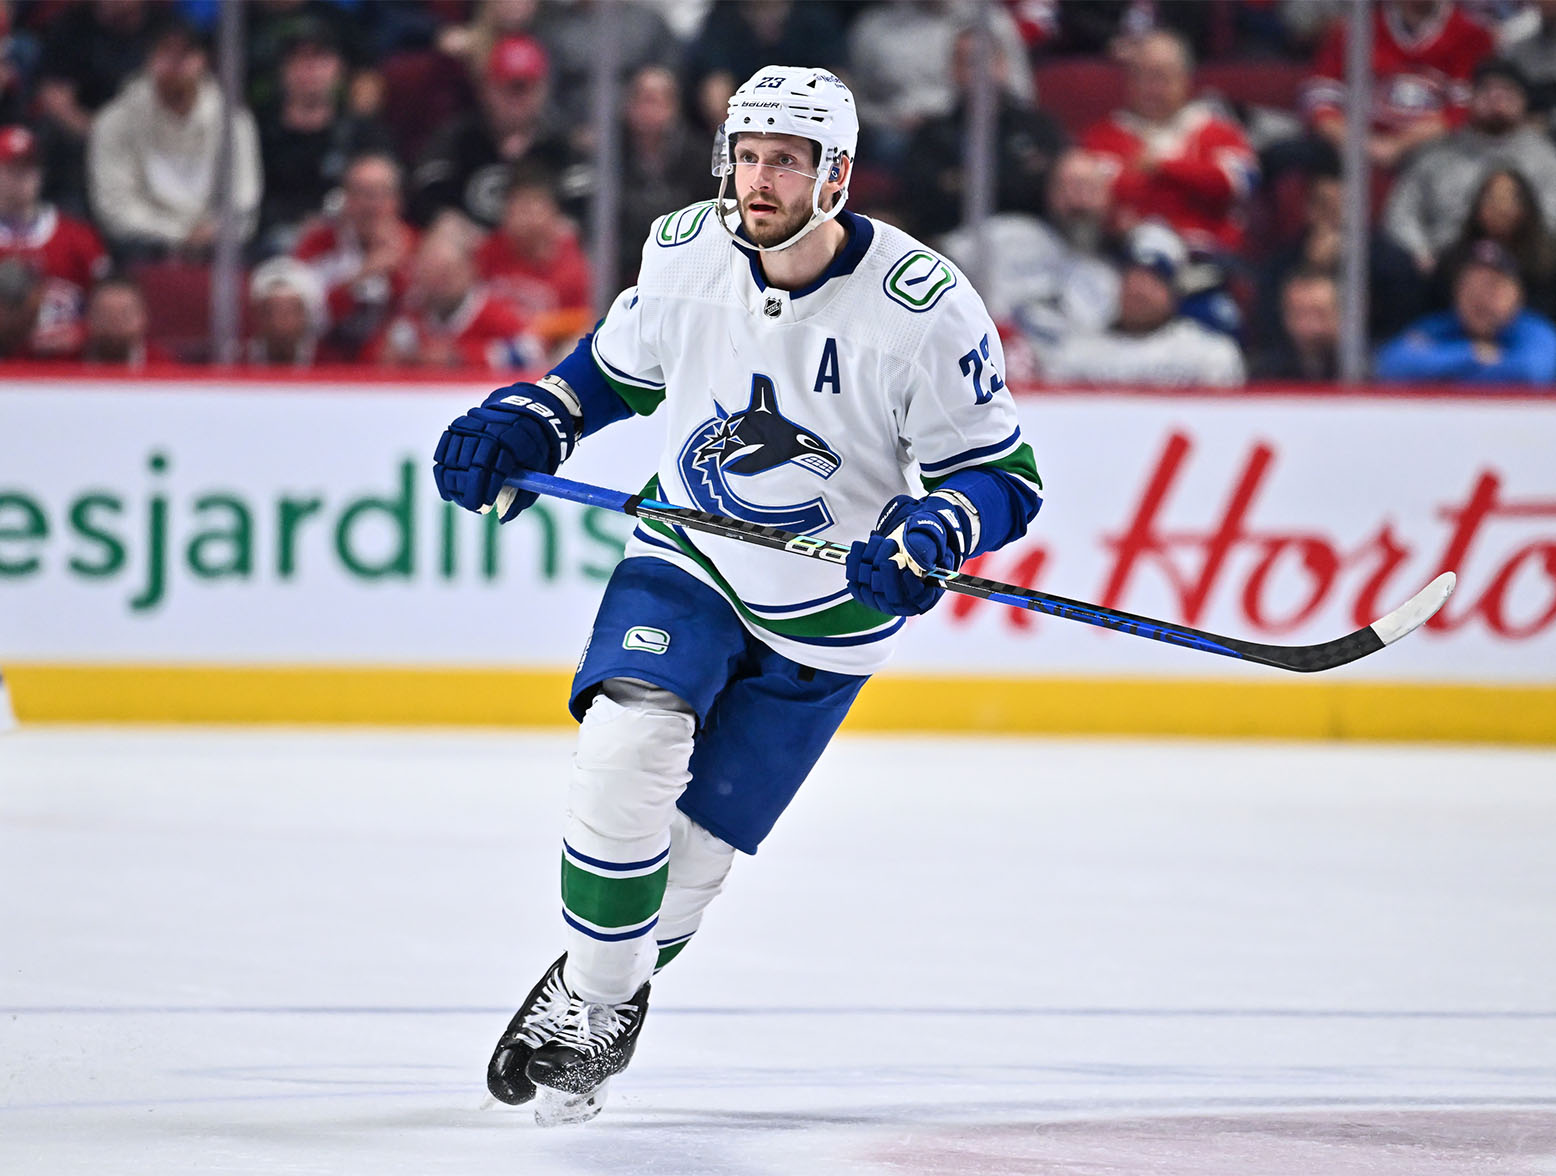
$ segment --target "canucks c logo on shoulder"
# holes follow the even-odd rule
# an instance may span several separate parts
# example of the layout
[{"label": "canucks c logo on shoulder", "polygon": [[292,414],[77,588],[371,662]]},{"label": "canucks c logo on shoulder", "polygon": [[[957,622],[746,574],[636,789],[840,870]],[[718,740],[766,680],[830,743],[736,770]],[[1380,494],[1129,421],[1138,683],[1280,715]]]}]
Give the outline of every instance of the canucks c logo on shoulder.
[{"label": "canucks c logo on shoulder", "polygon": [[760,373],[752,377],[751,399],[746,408],[731,415],[715,402],[716,416],[697,426],[683,447],[678,460],[683,482],[699,509],[804,534],[818,532],[835,521],[821,496],[789,505],[765,506],[751,502],[732,489],[731,478],[753,478],[790,463],[828,480],[842,466],[842,458],[826,440],[782,415],[773,381]]}]

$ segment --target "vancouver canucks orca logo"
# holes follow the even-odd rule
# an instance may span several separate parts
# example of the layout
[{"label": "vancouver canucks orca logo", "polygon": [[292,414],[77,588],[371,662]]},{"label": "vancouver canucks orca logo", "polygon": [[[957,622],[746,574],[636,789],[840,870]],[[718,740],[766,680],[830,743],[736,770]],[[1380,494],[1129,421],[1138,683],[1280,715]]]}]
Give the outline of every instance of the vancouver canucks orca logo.
[{"label": "vancouver canucks orca logo", "polygon": [[733,479],[755,477],[791,462],[827,480],[842,465],[842,459],[822,437],[796,424],[781,413],[773,380],[758,373],[752,379],[751,399],[746,408],[731,415],[715,402],[716,416],[696,428],[680,452],[679,465],[684,483],[698,508],[807,535],[823,530],[835,521],[821,497],[786,506],[762,506],[744,499],[733,487]]}]

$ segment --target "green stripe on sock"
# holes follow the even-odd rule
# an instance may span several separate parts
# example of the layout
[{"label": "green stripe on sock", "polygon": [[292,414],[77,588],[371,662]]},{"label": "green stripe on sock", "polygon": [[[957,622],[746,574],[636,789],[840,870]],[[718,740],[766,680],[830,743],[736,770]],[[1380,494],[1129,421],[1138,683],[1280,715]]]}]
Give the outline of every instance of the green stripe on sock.
[{"label": "green stripe on sock", "polygon": [[670,962],[690,943],[689,939],[659,949],[655,967],[656,972],[664,967]]},{"label": "green stripe on sock", "polygon": [[661,906],[668,876],[668,862],[653,873],[636,877],[610,877],[593,873],[573,863],[564,856],[562,862],[561,889],[564,906],[569,913],[598,927],[615,928],[636,926],[654,917]]}]

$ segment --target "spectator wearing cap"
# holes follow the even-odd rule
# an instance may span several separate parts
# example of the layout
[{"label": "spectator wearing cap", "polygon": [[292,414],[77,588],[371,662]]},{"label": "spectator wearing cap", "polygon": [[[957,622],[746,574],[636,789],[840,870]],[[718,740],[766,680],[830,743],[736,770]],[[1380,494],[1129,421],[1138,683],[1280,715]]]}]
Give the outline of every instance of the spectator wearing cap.
[{"label": "spectator wearing cap", "polygon": [[[1464,122],[1470,79],[1475,65],[1494,51],[1493,36],[1451,0],[1386,0],[1374,6],[1371,61],[1373,108],[1368,153],[1374,166],[1391,171],[1401,166],[1412,152]],[[1304,83],[1302,101],[1314,132],[1338,149],[1345,141],[1347,20],[1335,20],[1316,53],[1314,76]]]},{"label": "spectator wearing cap", "polygon": [[1312,382],[1332,382],[1338,378],[1338,355],[1341,319],[1339,289],[1334,275],[1325,269],[1301,268],[1286,277],[1280,291],[1280,329],[1278,339],[1256,357],[1252,374],[1254,379]]},{"label": "spectator wearing cap", "polygon": [[1556,379],[1556,325],[1524,306],[1524,292],[1516,261],[1495,241],[1478,241],[1460,267],[1453,286],[1453,309],[1425,316],[1379,350],[1374,371],[1378,380],[1499,384],[1548,384]]},{"label": "spectator wearing cap", "polygon": [[480,244],[475,255],[478,274],[494,294],[520,309],[548,350],[562,342],[573,343],[595,320],[592,312],[590,267],[572,223],[562,212],[550,175],[533,168],[517,170],[507,195],[501,223]]},{"label": "spectator wearing cap", "polygon": [[511,167],[521,162],[539,165],[560,176],[574,161],[565,136],[548,113],[548,59],[543,46],[531,36],[509,35],[495,42],[481,78],[479,110],[451,121],[435,133],[411,178],[411,220],[424,227],[445,210],[455,210],[488,230],[500,221]]},{"label": "spectator wearing cap", "polygon": [[1230,338],[1180,314],[1180,277],[1187,259],[1184,244],[1162,225],[1146,224],[1132,232],[1121,278],[1118,317],[1107,331],[1067,336],[1039,356],[1045,380],[1055,384],[1178,386],[1241,386],[1246,378],[1241,352]]},{"label": "spectator wearing cap", "polygon": [[35,355],[65,357],[79,353],[85,333],[84,316],[88,290],[108,271],[108,258],[100,239],[90,225],[60,212],[55,206],[40,199],[43,183],[37,140],[27,128],[15,126],[0,127],[0,258],[25,258],[41,284],[39,305],[30,349]]},{"label": "spectator wearing cap", "polygon": [[[201,258],[209,253],[217,232],[218,184],[217,166],[226,106],[219,84],[211,77],[207,47],[191,26],[177,23],[167,26],[155,40],[145,73],[136,77],[96,118],[88,145],[88,178],[96,219],[120,259],[153,259],[176,251]],[[261,193],[261,164],[255,124],[248,110],[241,107],[234,111],[231,169],[227,179],[241,239],[247,240],[254,232]]]},{"label": "spectator wearing cap", "polygon": [[345,65],[332,26],[311,17],[294,23],[282,46],[279,63],[279,97],[273,104],[257,109],[265,188],[260,217],[260,251],[266,254],[290,250],[307,218],[318,213],[328,194],[339,185],[349,159],[364,152],[393,150],[389,132],[375,119],[353,114],[344,103]]},{"label": "spectator wearing cap", "polygon": [[1238,253],[1243,243],[1245,205],[1258,178],[1258,163],[1241,129],[1203,101],[1191,100],[1194,65],[1191,49],[1179,33],[1158,29],[1140,37],[1127,61],[1125,107],[1081,135],[1080,146],[1103,157],[1113,176],[1111,195],[1118,231],[1125,232],[1143,220],[1158,219],[1170,225],[1196,253]]},{"label": "spectator wearing cap", "polygon": [[347,360],[355,357],[395,311],[409,284],[411,263],[420,233],[402,218],[401,170],[398,161],[388,153],[374,152],[358,156],[348,164],[343,178],[339,207],[309,227],[296,244],[292,255],[311,266],[325,287],[330,328],[327,335],[330,346]]},{"label": "spectator wearing cap", "polygon": [[1476,67],[1466,124],[1422,151],[1391,188],[1384,220],[1385,227],[1411,254],[1421,272],[1430,272],[1441,252],[1452,242],[1468,215],[1475,192],[1490,168],[1499,166],[1514,167],[1531,181],[1540,199],[1541,213],[1547,226],[1556,227],[1556,146],[1525,119],[1528,111],[1528,84],[1520,68],[1503,58],[1489,58]]},{"label": "spectator wearing cap", "polygon": [[544,360],[544,351],[518,309],[496,297],[480,282],[466,225],[447,222],[423,238],[413,263],[412,282],[402,306],[377,339],[370,343],[363,357],[367,362],[406,368],[467,368],[497,371],[534,368]]},{"label": "spectator wearing cap", "polygon": [[246,349],[247,362],[257,366],[274,366],[306,369],[314,367],[319,360],[319,343],[325,323],[325,290],[322,282],[309,266],[291,257],[277,257],[264,262],[253,271],[249,284],[249,312],[251,332]]},{"label": "spectator wearing cap", "polygon": [[81,358],[86,364],[141,369],[152,363],[173,363],[176,358],[155,341],[148,338],[149,316],[144,296],[138,286],[129,279],[116,277],[104,280],[95,287],[88,302],[86,339]]}]

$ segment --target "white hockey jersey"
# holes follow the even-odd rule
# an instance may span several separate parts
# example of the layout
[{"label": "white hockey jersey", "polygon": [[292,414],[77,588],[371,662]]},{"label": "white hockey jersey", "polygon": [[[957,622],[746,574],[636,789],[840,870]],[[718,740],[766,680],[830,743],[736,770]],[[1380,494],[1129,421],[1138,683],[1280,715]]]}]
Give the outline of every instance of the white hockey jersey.
[{"label": "white hockey jersey", "polygon": [[[636,412],[667,411],[667,436],[650,497],[847,544],[868,535],[885,503],[899,493],[921,494],[958,470],[990,464],[1041,487],[1002,378],[1003,356],[997,332],[975,290],[953,264],[894,227],[844,212],[850,242],[816,283],[791,293],[766,285],[755,251],[736,243],[718,222],[713,201],[661,217],[645,245],[639,282],[619,295],[594,335],[592,357],[613,388]],[[652,555],[667,560],[723,593],[754,635],[795,662],[837,672],[868,675],[886,662],[903,620],[871,610],[850,597],[840,565],[644,522],[628,544],[626,556]]]}]

